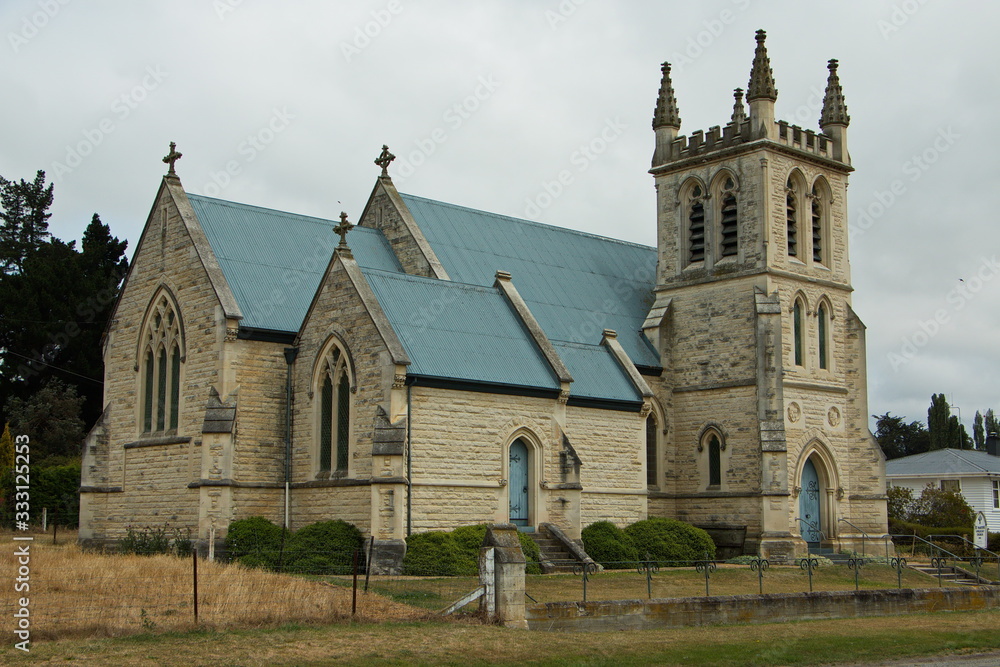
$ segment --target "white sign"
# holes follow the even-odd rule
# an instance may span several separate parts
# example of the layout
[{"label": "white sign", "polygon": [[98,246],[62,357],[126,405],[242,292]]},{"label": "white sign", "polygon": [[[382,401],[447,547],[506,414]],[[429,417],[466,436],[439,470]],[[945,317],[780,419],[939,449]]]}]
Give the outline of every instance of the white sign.
[{"label": "white sign", "polygon": [[988,538],[988,526],[985,514],[982,512],[978,512],[976,518],[974,528],[974,542],[977,547],[983,548],[987,548]]}]

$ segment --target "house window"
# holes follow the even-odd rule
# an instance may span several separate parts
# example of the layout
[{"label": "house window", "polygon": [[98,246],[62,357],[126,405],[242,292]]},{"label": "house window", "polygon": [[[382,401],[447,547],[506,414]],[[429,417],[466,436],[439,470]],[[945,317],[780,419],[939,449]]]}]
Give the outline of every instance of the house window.
[{"label": "house window", "polygon": [[657,485],[659,474],[657,448],[657,423],[654,415],[650,414],[646,420],[645,442],[646,446],[647,485]]},{"label": "house window", "polygon": [[801,300],[796,300],[793,307],[793,334],[794,356],[794,365],[799,366],[804,366],[803,351],[804,344],[803,337],[803,308]]},{"label": "house window", "polygon": [[942,491],[949,492],[959,493],[961,491],[960,480],[956,479],[942,479],[940,482],[940,487]]},{"label": "house window", "polygon": [[689,242],[688,246],[689,256],[689,263],[702,262],[705,258],[705,216],[704,203],[702,199],[703,193],[701,187],[696,185],[692,191],[692,200],[689,207]]},{"label": "house window", "polygon": [[721,257],[734,256],[738,254],[738,225],[737,200],[734,193],[735,181],[730,177],[725,180],[720,215],[721,239]]},{"label": "house window", "polygon": [[993,507],[996,509],[1000,507],[1000,480],[992,480]]},{"label": "house window", "polygon": [[813,261],[817,263],[824,263],[823,213],[822,197],[819,191],[814,187],[812,193],[811,214],[812,212],[812,225]]},{"label": "house window", "polygon": [[350,380],[345,356],[338,347],[334,347],[322,365],[320,386],[319,433],[319,471],[327,473],[334,471],[344,473],[348,471],[349,455],[350,417],[351,402],[350,397]]},{"label": "house window", "polygon": [[828,318],[825,304],[821,304],[818,309],[817,313],[818,325],[818,359],[819,367],[824,370],[828,369],[827,331],[828,325]]},{"label": "house window", "polygon": [[160,433],[177,430],[179,424],[181,375],[183,358],[182,345],[183,338],[179,318],[171,301],[164,295],[154,301],[141,348],[140,383],[142,399],[140,421],[143,433]]},{"label": "house window", "polygon": [[798,240],[797,206],[795,186],[790,178],[786,185],[786,215],[787,237],[787,254],[791,257],[797,256],[798,252],[797,244]]}]

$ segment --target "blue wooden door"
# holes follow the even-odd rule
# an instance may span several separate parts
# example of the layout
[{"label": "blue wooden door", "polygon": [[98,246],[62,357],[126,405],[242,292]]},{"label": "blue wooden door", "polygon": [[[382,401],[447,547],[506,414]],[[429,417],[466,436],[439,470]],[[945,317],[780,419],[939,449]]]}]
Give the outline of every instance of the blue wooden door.
[{"label": "blue wooden door", "polygon": [[800,524],[801,533],[804,540],[811,545],[819,546],[823,537],[820,532],[821,522],[821,493],[817,472],[810,458],[804,465],[801,477],[801,490],[799,498],[799,517],[803,520]]},{"label": "blue wooden door", "polygon": [[510,445],[509,456],[509,514],[510,522],[518,526],[529,526],[528,459],[528,451],[526,445],[519,439]]}]

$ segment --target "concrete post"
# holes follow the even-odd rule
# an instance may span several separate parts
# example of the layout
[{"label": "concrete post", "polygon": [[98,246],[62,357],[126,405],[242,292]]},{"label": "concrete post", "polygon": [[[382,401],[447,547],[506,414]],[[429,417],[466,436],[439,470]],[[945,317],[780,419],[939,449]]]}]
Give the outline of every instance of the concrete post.
[{"label": "concrete post", "polygon": [[[526,560],[520,546],[516,527],[511,524],[495,524],[488,527],[482,547],[493,547],[493,554],[496,618],[507,627],[528,628],[525,613],[525,566]],[[480,562],[484,564],[485,558],[481,557]]]}]

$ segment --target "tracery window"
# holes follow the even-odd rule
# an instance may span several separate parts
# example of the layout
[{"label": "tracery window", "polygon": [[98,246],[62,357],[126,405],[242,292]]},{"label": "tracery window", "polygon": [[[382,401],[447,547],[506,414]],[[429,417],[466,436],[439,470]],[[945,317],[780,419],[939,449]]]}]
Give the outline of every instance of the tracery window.
[{"label": "tracery window", "polygon": [[156,300],[148,317],[141,348],[140,387],[142,397],[141,410],[142,433],[174,431],[178,428],[180,407],[180,389],[183,354],[182,350],[183,338],[180,321],[174,306],[165,294]]},{"label": "tracery window", "polygon": [[334,347],[321,366],[320,377],[319,470],[323,472],[337,471],[347,472],[349,459],[350,413],[351,408],[350,391],[351,384],[345,356],[338,347]]}]

